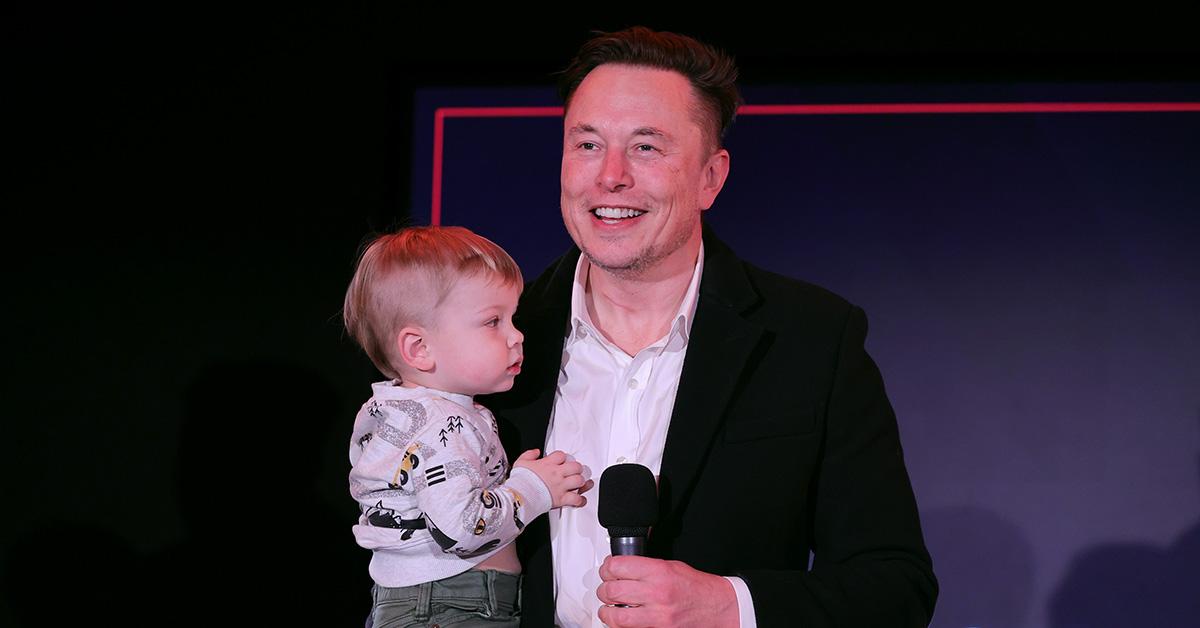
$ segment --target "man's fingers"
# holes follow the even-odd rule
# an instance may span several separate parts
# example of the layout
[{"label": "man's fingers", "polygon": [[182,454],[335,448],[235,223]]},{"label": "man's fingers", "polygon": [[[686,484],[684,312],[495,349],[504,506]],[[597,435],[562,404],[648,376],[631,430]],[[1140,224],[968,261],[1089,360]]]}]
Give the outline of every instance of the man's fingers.
[{"label": "man's fingers", "polygon": [[[637,556],[609,556],[600,567],[599,572],[602,582],[597,588],[597,597],[607,605],[600,610],[600,615],[609,627],[672,626],[715,626],[736,625],[737,613],[736,593],[728,580],[719,576],[698,571],[681,562]],[[632,608],[619,608],[628,604]]]},{"label": "man's fingers", "polygon": [[597,588],[597,596],[600,601],[606,604],[620,604],[630,606],[641,606],[645,601],[641,589],[644,585],[635,581],[625,580],[603,581]]},{"label": "man's fingers", "polygon": [[637,622],[638,612],[639,608],[626,608],[606,605],[598,608],[598,616],[602,623],[610,628],[633,628],[644,624]]},{"label": "man's fingers", "polygon": [[602,563],[597,573],[604,582],[616,580],[617,576],[613,573],[611,565],[615,557],[609,555]]},{"label": "man's fingers", "polygon": [[524,452],[518,457],[517,461],[532,461],[537,460],[540,453],[540,449],[531,449]]},{"label": "man's fingers", "polygon": [[628,580],[641,580],[651,573],[656,565],[666,565],[663,560],[638,556],[608,556],[600,566],[599,573],[602,580],[607,581],[623,579]]},{"label": "man's fingers", "polygon": [[594,487],[594,481],[589,479],[576,491],[581,494],[585,493],[589,490]]}]

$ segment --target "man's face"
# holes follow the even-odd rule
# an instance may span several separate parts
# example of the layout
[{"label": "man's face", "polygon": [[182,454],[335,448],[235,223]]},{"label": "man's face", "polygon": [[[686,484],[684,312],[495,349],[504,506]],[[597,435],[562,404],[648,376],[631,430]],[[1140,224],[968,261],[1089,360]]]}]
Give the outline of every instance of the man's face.
[{"label": "man's face", "polygon": [[566,113],[561,178],[561,208],[566,229],[593,264],[616,274],[640,276],[651,270],[684,271],[693,265],[700,241],[700,212],[709,208],[722,187],[728,171],[728,153],[722,149],[714,152],[698,119],[699,104],[687,79],[674,71],[607,63],[589,73],[574,93]]}]

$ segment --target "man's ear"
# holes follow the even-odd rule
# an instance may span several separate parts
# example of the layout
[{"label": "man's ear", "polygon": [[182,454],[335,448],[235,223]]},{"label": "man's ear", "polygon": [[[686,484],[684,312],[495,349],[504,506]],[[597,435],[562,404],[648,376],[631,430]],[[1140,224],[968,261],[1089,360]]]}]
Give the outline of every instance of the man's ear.
[{"label": "man's ear", "polygon": [[704,167],[699,198],[700,202],[700,209],[705,210],[709,209],[722,189],[728,176],[730,167],[730,157],[728,151],[722,148],[710,156]]},{"label": "man's ear", "polygon": [[425,372],[433,369],[434,363],[432,352],[425,340],[425,330],[420,327],[409,326],[400,330],[397,335],[398,348],[401,358],[406,365],[419,371]]}]

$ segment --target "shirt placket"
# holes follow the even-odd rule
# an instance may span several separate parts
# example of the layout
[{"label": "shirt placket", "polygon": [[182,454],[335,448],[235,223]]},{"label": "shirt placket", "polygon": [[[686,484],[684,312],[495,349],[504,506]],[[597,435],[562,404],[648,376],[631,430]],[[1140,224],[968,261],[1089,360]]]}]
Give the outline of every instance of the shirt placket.
[{"label": "shirt placket", "polygon": [[613,411],[608,451],[609,455],[606,461],[609,465],[640,461],[638,452],[642,442],[640,420],[641,409],[651,370],[653,350],[648,349],[638,353],[622,371],[614,396],[615,401]]}]

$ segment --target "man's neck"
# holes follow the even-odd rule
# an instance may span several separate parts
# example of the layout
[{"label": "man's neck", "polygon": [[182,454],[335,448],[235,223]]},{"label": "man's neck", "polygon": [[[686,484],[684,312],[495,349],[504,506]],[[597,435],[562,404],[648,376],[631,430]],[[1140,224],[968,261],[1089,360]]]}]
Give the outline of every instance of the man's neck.
[{"label": "man's neck", "polygon": [[589,264],[585,295],[587,310],[594,326],[611,342],[631,356],[663,337],[669,331],[693,277],[698,250],[690,256],[690,263],[677,264],[669,268],[659,267],[638,275],[618,275]]}]

